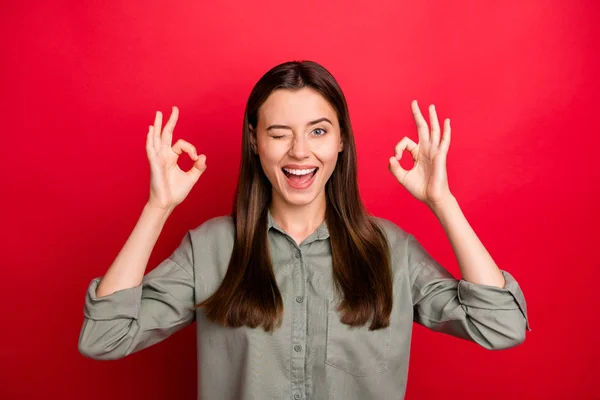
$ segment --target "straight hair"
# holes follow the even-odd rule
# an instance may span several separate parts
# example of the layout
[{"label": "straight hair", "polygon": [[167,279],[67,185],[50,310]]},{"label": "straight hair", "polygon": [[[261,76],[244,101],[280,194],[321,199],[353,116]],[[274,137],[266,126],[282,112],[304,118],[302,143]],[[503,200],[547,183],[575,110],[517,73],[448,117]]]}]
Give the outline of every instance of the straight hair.
[{"label": "straight hair", "polygon": [[202,307],[208,320],[230,327],[248,326],[252,328],[262,326],[265,331],[271,332],[280,326],[283,318],[283,302],[275,278],[268,242],[267,230],[268,209],[272,194],[272,187],[262,168],[259,157],[252,149],[251,138],[258,126],[258,110],[272,92],[279,89],[297,90],[306,87],[314,89],[328,101],[336,112],[344,145],[332,174],[326,184],[326,205],[325,220],[329,231],[332,256],[332,275],[335,289],[341,300],[337,308],[340,313],[342,323],[352,326],[362,326],[370,322],[369,331],[388,327],[393,300],[390,250],[384,231],[367,212],[360,198],[357,175],[357,161],[354,137],[345,96],[334,77],[323,66],[311,61],[293,61],[277,65],[263,75],[251,91],[244,113],[241,163],[232,213],[235,230],[234,245],[226,274],[219,288],[196,307]]}]

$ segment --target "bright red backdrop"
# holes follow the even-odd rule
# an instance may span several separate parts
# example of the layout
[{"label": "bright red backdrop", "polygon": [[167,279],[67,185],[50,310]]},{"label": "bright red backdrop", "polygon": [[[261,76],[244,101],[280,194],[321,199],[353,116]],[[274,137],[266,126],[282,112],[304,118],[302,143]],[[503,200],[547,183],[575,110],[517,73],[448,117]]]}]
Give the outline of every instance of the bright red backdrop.
[{"label": "bright red backdrop", "polygon": [[597,202],[600,186],[598,112],[598,2],[590,1],[360,1],[348,2],[213,1],[147,2],[3,2],[0,19],[2,143],[0,147],[2,243],[0,304],[2,308],[0,398],[133,399],[195,398],[196,387],[194,326],[143,352],[115,362],[92,361],[77,352],[84,294],[90,280],[106,271],[131,231],[148,196],[148,173],[144,137],[157,109],[167,113],[173,104],[182,110],[174,138],[186,138],[208,156],[208,170],[190,196],[171,216],[148,266],[152,269],[174,249],[186,231],[212,217],[229,213],[238,168],[243,107],[253,85],[271,66],[294,58],[319,61],[335,75],[347,95],[358,148],[361,191],[370,211],[393,221],[414,234],[435,257],[458,277],[458,268],[442,228],[428,209],[404,191],[386,169],[395,144],[405,135],[417,140],[409,104],[415,97],[423,107],[435,102],[441,118],[451,117],[453,130],[448,166],[451,187],[470,222],[499,265],[518,278],[527,299],[532,330],[523,345],[507,351],[490,352],[471,343],[415,327],[407,399],[596,399],[595,365],[600,354],[596,338],[599,271],[592,255],[597,249],[599,217]]}]

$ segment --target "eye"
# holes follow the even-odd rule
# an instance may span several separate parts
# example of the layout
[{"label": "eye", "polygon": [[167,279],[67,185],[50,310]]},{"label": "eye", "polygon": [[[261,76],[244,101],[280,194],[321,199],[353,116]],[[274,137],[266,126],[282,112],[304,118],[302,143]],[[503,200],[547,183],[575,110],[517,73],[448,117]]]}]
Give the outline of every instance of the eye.
[{"label": "eye", "polygon": [[[317,134],[315,135],[318,136],[323,136],[327,131],[324,129],[321,128],[317,128],[313,130],[313,133]],[[318,134],[320,133],[316,133],[320,131],[322,133]]]},{"label": "eye", "polygon": [[280,139],[284,137],[285,136],[280,136],[282,135],[278,136],[270,136],[275,139]]}]

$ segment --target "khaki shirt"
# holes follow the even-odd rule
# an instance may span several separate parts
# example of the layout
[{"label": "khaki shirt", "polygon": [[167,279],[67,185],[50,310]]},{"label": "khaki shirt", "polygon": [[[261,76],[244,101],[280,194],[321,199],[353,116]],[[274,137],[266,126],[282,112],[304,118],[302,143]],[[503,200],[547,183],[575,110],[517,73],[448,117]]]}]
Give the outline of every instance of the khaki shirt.
[{"label": "khaki shirt", "polygon": [[268,238],[276,280],[283,300],[284,312],[282,326],[273,333],[267,333],[261,328],[227,328],[207,320],[201,309],[194,309],[194,305],[209,297],[219,286],[226,272],[234,241],[234,227],[231,215],[214,218],[187,233],[172,255],[144,277],[141,285],[100,298],[94,293],[101,278],[92,279],[85,298],[84,319],[79,341],[80,353],[96,359],[118,359],[157,343],[195,321],[197,333],[198,399],[292,399],[333,399],[337,400],[402,399],[405,393],[413,321],[436,331],[472,341],[488,349],[506,349],[522,343],[529,328],[524,296],[516,280],[507,271],[501,271],[507,284],[501,288],[457,280],[425,251],[415,238],[388,220],[373,217],[382,226],[390,244],[393,272],[393,307],[389,327],[369,332],[366,326],[352,329],[341,323],[335,307],[329,234],[325,222],[299,245],[268,214]]}]

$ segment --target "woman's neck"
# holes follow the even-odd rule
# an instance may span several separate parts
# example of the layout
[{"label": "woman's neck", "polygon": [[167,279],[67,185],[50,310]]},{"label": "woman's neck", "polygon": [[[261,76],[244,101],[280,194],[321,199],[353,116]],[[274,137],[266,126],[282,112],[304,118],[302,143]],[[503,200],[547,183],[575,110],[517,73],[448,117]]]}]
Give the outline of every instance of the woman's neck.
[{"label": "woman's neck", "polygon": [[322,193],[310,203],[303,205],[295,205],[289,203],[274,193],[269,208],[272,216],[276,223],[287,233],[299,242],[299,238],[306,238],[316,230],[323,222],[325,218],[326,204],[325,194]]}]

